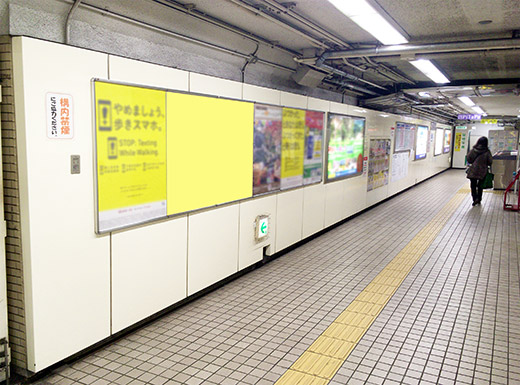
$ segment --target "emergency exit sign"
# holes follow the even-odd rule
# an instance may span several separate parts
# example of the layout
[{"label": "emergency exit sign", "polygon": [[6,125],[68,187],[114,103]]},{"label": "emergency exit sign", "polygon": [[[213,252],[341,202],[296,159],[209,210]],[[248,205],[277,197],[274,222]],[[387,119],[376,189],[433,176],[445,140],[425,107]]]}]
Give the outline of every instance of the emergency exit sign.
[{"label": "emergency exit sign", "polygon": [[256,217],[255,224],[256,222],[255,231],[255,238],[257,242],[258,242],[262,241],[266,239],[269,233],[269,216],[265,215],[261,215]]}]

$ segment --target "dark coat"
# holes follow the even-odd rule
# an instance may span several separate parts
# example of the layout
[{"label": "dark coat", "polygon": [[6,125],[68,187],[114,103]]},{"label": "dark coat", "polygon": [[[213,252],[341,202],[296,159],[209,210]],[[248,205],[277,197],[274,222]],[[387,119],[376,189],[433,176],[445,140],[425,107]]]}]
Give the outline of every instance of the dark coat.
[{"label": "dark coat", "polygon": [[467,178],[472,179],[476,179],[483,180],[488,170],[488,166],[491,166],[493,160],[492,155],[490,151],[487,147],[483,147],[476,145],[472,149],[468,154],[467,159],[468,164],[471,164],[467,173]]}]

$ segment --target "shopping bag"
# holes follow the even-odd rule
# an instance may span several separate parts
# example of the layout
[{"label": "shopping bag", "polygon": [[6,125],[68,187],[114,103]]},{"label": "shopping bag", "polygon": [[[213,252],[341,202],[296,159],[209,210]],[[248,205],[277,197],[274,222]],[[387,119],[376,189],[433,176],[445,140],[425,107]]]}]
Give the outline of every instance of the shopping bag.
[{"label": "shopping bag", "polygon": [[493,188],[493,186],[494,174],[489,171],[488,171],[484,178],[482,188],[485,189],[489,189]]}]

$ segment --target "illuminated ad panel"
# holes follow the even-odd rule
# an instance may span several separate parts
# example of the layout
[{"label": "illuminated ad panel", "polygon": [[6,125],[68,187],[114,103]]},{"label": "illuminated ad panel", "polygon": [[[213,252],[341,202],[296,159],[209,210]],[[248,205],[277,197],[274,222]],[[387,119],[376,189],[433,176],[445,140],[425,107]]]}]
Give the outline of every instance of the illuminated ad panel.
[{"label": "illuminated ad panel", "polygon": [[281,188],[284,189],[303,185],[303,181],[305,134],[305,111],[303,110],[288,108],[283,108],[282,115],[282,141],[281,174]]},{"label": "illuminated ad panel", "polygon": [[281,156],[282,134],[282,108],[274,106],[255,104],[254,111],[254,130],[253,153],[253,194],[255,195],[279,190],[281,178]]},{"label": "illuminated ad panel", "polygon": [[416,138],[415,153],[415,160],[425,159],[427,155],[429,136],[429,132],[428,126],[417,125],[417,130]]},{"label": "illuminated ad panel", "polygon": [[163,91],[94,81],[95,105],[96,159],[97,179],[97,203],[98,209],[97,232],[105,232],[166,216],[166,123],[165,119],[166,105],[166,93]]},{"label": "illuminated ad panel", "polygon": [[451,143],[452,133],[451,129],[445,129],[444,134],[444,146],[443,153],[449,153],[451,148]]},{"label": "illuminated ad panel", "polygon": [[313,183],[321,182],[322,178],[323,160],[323,137],[324,113],[316,111],[306,111],[305,120],[305,128],[306,132],[305,139],[305,147],[303,177],[303,184],[305,185]]},{"label": "illuminated ad panel", "polygon": [[253,196],[251,182],[253,175],[251,165],[253,161],[253,125],[254,103],[202,96],[167,92],[167,117],[168,135],[167,139],[168,157],[167,161],[168,215],[189,211],[246,198]]},{"label": "illuminated ad panel", "polygon": [[329,114],[327,127],[328,131],[327,173],[327,181],[361,174],[363,170],[363,151],[364,139],[365,119],[336,114]]},{"label": "illuminated ad panel", "polygon": [[443,153],[444,141],[444,129],[438,127],[435,131],[435,139],[434,154],[435,156],[440,155]]}]

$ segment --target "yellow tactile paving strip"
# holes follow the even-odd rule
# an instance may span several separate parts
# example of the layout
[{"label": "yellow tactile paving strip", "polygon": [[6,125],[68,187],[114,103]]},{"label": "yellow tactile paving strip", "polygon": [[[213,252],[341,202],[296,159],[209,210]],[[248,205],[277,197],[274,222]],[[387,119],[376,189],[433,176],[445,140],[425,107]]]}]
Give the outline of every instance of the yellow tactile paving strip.
[{"label": "yellow tactile paving strip", "polygon": [[462,202],[467,197],[468,189],[463,187],[455,195],[441,210],[401,251],[350,304],[281,377],[275,385],[326,385],[331,380],[360,340],[409,273],[440,232]]}]

